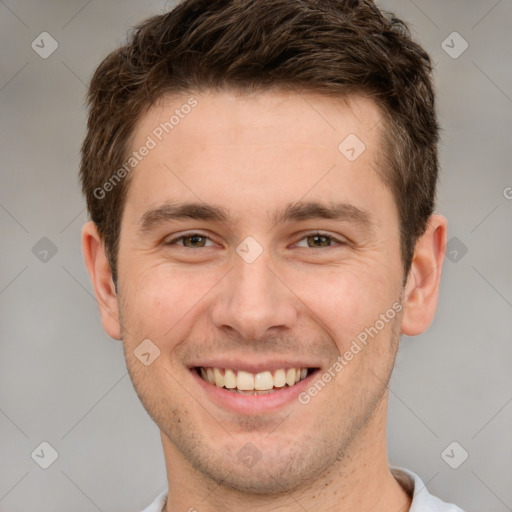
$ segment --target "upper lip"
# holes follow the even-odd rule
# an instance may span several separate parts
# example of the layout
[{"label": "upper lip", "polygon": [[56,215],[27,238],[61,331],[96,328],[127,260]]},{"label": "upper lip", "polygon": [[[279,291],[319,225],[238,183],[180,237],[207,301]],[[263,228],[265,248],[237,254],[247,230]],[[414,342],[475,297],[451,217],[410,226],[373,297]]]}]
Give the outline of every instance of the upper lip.
[{"label": "upper lip", "polygon": [[265,371],[272,371],[280,369],[297,368],[319,368],[320,364],[316,362],[294,359],[278,359],[259,361],[249,361],[235,358],[229,359],[220,359],[216,358],[214,359],[203,360],[190,366],[190,368],[204,367],[205,368],[220,368],[229,369],[237,371],[244,371],[255,374]]}]

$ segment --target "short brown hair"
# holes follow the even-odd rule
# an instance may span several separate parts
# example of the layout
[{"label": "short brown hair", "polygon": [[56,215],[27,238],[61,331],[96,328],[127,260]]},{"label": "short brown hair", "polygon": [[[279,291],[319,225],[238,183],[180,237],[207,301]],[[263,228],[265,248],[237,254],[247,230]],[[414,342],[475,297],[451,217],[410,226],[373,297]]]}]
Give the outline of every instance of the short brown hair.
[{"label": "short brown hair", "polygon": [[88,93],[89,116],[86,135],[82,148],[80,178],[91,219],[98,227],[116,283],[118,240],[129,175],[109,191],[107,201],[96,193],[126,161],[137,120],[159,99],[167,93],[191,93],[197,91],[231,89],[243,92],[279,88],[314,92],[337,97],[360,93],[374,99],[383,113],[381,132],[382,152],[379,173],[392,191],[399,212],[401,225],[401,255],[405,278],[409,270],[417,238],[422,235],[434,208],[438,169],[438,126],[435,111],[431,60],[425,50],[412,40],[407,26],[392,14],[379,10],[371,0],[184,0],[169,12],[148,19],[135,28],[126,44],[108,55],[95,72]]}]

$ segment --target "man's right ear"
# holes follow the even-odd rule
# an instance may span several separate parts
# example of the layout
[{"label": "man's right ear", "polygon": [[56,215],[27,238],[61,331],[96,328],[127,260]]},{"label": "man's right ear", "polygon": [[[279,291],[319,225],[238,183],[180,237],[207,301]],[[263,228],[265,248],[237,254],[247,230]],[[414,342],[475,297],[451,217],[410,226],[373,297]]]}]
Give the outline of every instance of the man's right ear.
[{"label": "man's right ear", "polygon": [[95,223],[91,221],[85,224],[82,229],[82,250],[85,262],[92,282],[100,312],[103,326],[108,335],[113,338],[119,340],[121,339],[121,332],[119,320],[119,307],[118,298],[112,277],[111,269],[105,253],[103,245]]}]

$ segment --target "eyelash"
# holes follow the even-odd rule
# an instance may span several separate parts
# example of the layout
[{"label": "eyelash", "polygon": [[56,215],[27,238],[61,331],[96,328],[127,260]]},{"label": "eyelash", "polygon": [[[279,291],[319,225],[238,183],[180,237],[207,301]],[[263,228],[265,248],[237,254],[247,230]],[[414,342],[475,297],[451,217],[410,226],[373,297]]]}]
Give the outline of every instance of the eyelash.
[{"label": "eyelash", "polygon": [[[329,239],[333,242],[338,244],[342,246],[347,245],[347,241],[340,240],[331,235],[327,233],[317,231],[317,232],[306,233],[298,240],[299,242],[309,237],[320,236],[325,237]],[[165,245],[174,245],[176,242],[190,237],[197,236],[208,239],[208,240],[212,241],[210,237],[197,232],[190,232],[181,235],[165,243]],[[326,247],[318,247],[319,249],[324,248],[334,248],[330,245]],[[302,247],[305,248],[315,249],[315,247]],[[207,248],[205,247],[199,247],[195,249]],[[187,248],[186,246],[182,245],[183,248]]]}]

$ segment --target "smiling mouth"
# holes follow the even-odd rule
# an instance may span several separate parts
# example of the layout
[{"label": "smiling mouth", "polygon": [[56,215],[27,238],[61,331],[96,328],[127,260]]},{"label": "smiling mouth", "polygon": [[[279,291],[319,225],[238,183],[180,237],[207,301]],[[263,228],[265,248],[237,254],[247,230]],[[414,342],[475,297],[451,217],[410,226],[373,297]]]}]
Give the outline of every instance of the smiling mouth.
[{"label": "smiling mouth", "polygon": [[306,378],[317,369],[315,368],[283,368],[272,371],[265,371],[257,373],[252,373],[240,370],[236,370],[212,367],[194,367],[193,370],[205,381],[219,388],[235,393],[246,395],[264,395],[277,392],[293,386]]}]

